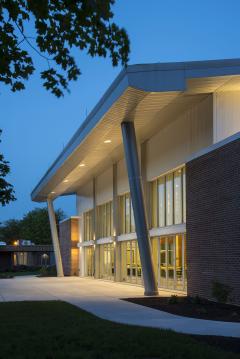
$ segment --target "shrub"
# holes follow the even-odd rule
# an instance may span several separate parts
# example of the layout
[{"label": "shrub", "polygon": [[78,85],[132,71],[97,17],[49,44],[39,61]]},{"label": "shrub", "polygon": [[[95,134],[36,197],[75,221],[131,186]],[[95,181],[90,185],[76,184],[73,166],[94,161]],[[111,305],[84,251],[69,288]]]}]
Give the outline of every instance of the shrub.
[{"label": "shrub", "polygon": [[188,301],[193,304],[197,305],[204,304],[205,302],[205,300],[197,295],[192,297],[191,296],[187,297]]},{"label": "shrub", "polygon": [[176,295],[171,295],[171,296],[168,300],[168,304],[177,304],[178,302],[178,296]]},{"label": "shrub", "polygon": [[40,277],[53,277],[57,275],[56,270],[56,266],[54,265],[50,265],[52,266],[43,266],[40,270],[39,278]]},{"label": "shrub", "polygon": [[232,288],[231,287],[227,285],[217,281],[213,281],[212,284],[212,294],[213,298],[217,300],[217,302],[222,303],[226,303],[229,301],[231,292],[232,292]]},{"label": "shrub", "polygon": [[41,268],[38,266],[31,266],[21,265],[17,265],[10,269],[11,272],[32,272],[37,271]]}]

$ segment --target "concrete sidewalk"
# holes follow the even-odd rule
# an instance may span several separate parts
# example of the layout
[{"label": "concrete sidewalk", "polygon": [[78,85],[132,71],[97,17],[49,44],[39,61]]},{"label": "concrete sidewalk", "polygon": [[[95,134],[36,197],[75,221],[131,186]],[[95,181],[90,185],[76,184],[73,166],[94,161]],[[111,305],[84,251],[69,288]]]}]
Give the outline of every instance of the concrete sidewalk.
[{"label": "concrete sidewalk", "polygon": [[[54,278],[40,278],[25,276],[12,279],[0,280],[0,301],[15,301],[56,300],[63,300],[96,315],[101,318],[120,323],[165,329],[170,329],[179,332],[188,334],[211,335],[240,337],[240,323],[236,323],[213,321],[182,317],[120,300],[120,298],[135,297],[143,296],[143,288],[125,284],[76,277]],[[169,292],[161,292],[160,295],[170,295]]]}]

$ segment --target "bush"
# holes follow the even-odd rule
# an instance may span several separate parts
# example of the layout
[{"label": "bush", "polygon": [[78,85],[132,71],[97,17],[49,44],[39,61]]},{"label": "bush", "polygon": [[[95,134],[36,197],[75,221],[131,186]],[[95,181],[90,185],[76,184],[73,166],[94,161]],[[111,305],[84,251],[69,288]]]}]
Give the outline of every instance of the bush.
[{"label": "bush", "polygon": [[40,272],[39,277],[53,277],[57,276],[56,267],[55,265],[50,265],[52,266],[48,265],[50,266],[45,266],[40,269]]},{"label": "bush", "polygon": [[192,297],[190,296],[187,297],[187,298],[189,302],[196,305],[205,304],[206,300],[202,298],[197,295]]},{"label": "bush", "polygon": [[222,303],[226,303],[229,301],[231,292],[232,292],[232,288],[229,286],[225,284],[221,283],[217,281],[213,281],[212,284],[212,294],[213,298],[217,300],[217,302]]},{"label": "bush", "polygon": [[168,300],[168,304],[177,304],[178,302],[178,296],[176,295],[171,295],[171,296]]},{"label": "bush", "polygon": [[37,271],[41,268],[38,266],[30,266],[22,265],[19,265],[15,266],[8,271],[15,272],[32,272]]}]

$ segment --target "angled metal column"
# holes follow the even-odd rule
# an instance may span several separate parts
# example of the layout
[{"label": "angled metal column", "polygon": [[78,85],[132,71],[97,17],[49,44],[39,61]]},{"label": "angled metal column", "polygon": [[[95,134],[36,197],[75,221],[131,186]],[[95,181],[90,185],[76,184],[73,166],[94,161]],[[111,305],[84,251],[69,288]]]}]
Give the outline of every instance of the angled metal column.
[{"label": "angled metal column", "polygon": [[63,271],[62,260],[60,250],[58,235],[56,222],[55,211],[54,213],[53,203],[51,199],[48,199],[47,202],[48,206],[48,210],[50,225],[51,232],[53,245],[55,257],[57,273],[57,276],[60,277],[64,276]]},{"label": "angled metal column", "polygon": [[122,122],[121,126],[122,130],[123,142],[127,167],[130,190],[131,197],[135,221],[136,230],[140,256],[142,267],[145,292],[144,294],[149,296],[154,295],[158,295],[158,289],[154,271],[148,227],[148,223],[146,214],[142,184],[142,181],[140,173],[140,168],[137,149],[135,130],[133,122]]}]

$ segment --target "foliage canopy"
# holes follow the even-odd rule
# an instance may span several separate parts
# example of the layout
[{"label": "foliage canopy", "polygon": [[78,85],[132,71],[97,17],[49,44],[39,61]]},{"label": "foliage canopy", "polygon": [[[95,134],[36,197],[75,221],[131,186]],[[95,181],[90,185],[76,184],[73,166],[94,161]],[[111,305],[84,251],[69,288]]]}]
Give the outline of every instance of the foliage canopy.
[{"label": "foliage canopy", "polygon": [[[6,177],[10,172],[9,162],[5,160],[4,156],[0,152],[0,203],[3,207],[4,206],[10,202],[16,200],[14,193],[13,186],[9,183],[6,181]],[[1,137],[2,130],[0,130],[0,135]],[[0,141],[1,143],[1,139]]]},{"label": "foliage canopy", "polygon": [[[50,228],[47,208],[37,208],[24,215],[22,220],[18,220],[12,219],[5,222],[0,226],[0,239],[6,242],[11,245],[14,240],[21,239],[29,240],[36,244],[51,244],[51,233]],[[63,219],[65,218],[65,214],[60,208],[55,212],[57,224]]]},{"label": "foliage canopy", "polygon": [[[1,0],[0,5],[0,56],[1,60],[0,71],[0,81],[9,86],[13,92],[25,89],[24,82],[35,72],[35,66],[31,53],[35,52],[44,59],[47,68],[40,72],[44,87],[58,97],[63,96],[68,87],[70,81],[76,81],[81,73],[74,54],[76,49],[85,52],[92,57],[98,56],[103,57],[110,56],[113,66],[120,64],[126,65],[129,53],[129,39],[125,30],[112,21],[113,17],[112,7],[116,0],[44,0],[40,1],[32,0]],[[28,34],[29,28],[32,33]]]}]

